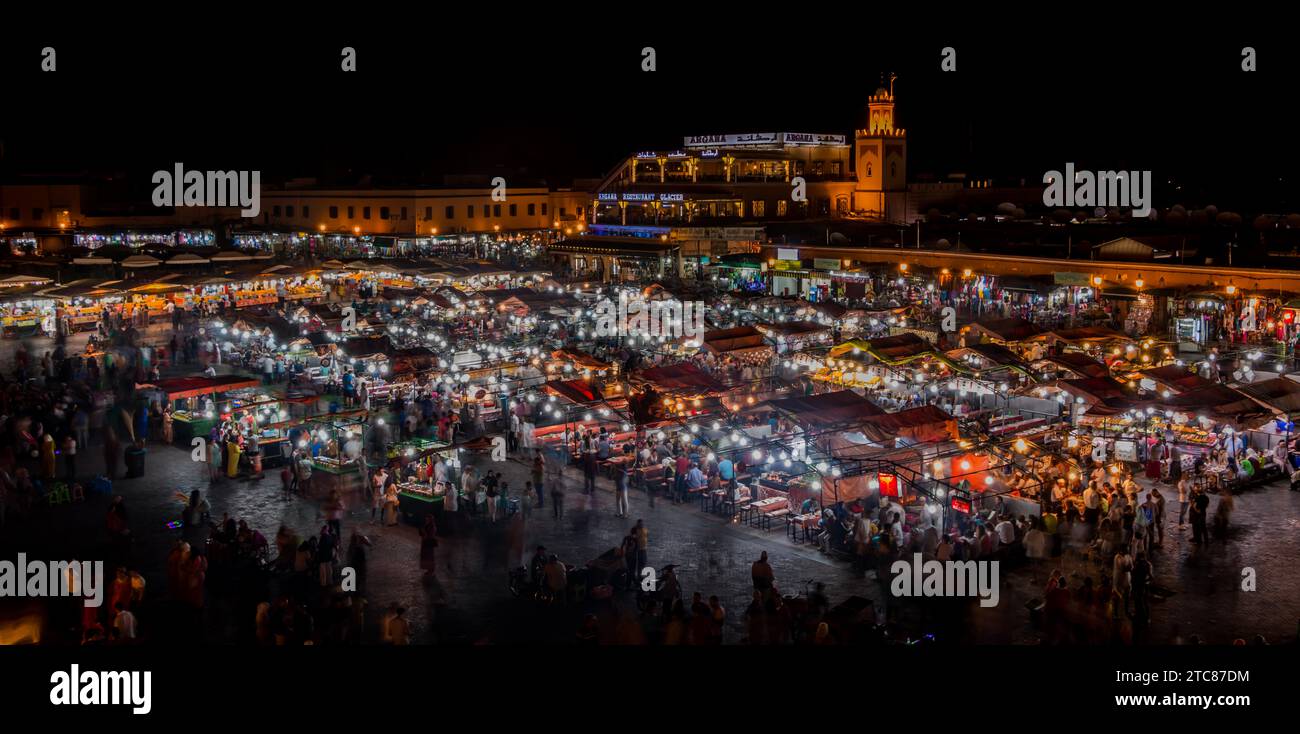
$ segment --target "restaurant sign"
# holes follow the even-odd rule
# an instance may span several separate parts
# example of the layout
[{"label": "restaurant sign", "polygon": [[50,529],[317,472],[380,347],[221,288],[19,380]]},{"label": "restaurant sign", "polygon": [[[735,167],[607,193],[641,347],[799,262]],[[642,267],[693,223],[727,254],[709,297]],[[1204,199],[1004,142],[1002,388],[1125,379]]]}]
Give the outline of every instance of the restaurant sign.
[{"label": "restaurant sign", "polygon": [[1080,286],[1090,286],[1091,282],[1090,278],[1087,274],[1074,272],[1053,272],[1055,285]]},{"label": "restaurant sign", "polygon": [[841,135],[781,132],[776,133],[723,134],[715,135],[687,136],[684,145],[688,148],[712,148],[718,146],[730,147],[791,145],[796,146],[846,146],[846,136]]},{"label": "restaurant sign", "polygon": [[814,268],[820,270],[836,271],[840,269],[840,260],[837,258],[814,258]]}]

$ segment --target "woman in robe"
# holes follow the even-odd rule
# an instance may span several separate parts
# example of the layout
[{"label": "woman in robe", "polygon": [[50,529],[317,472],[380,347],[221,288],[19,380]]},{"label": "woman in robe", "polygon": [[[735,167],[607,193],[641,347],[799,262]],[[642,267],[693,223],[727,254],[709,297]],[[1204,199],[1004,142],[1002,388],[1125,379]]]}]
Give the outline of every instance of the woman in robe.
[{"label": "woman in robe", "polygon": [[55,444],[52,436],[48,432],[42,436],[41,441],[40,454],[43,476],[46,480],[52,480],[56,478],[56,457]]}]

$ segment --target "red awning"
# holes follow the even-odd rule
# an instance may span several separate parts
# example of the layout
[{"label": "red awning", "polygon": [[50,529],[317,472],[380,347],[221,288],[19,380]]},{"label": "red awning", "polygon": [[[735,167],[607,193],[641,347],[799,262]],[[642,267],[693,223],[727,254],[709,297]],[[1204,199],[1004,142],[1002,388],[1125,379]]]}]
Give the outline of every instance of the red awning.
[{"label": "red awning", "polygon": [[258,387],[261,383],[259,379],[238,375],[227,375],[212,378],[202,377],[184,377],[163,379],[155,382],[137,384],[137,389],[152,387],[165,392],[170,400],[174,400],[229,391],[238,389]]}]

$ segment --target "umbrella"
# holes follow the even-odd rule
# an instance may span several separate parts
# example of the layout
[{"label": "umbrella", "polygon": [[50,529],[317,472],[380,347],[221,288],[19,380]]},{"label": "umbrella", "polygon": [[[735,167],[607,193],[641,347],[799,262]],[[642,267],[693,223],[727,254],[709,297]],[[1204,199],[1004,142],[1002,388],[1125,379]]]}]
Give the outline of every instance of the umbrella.
[{"label": "umbrella", "polygon": [[193,253],[181,253],[169,258],[166,262],[167,265],[189,265],[206,264],[210,262],[209,260]]},{"label": "umbrella", "polygon": [[51,282],[51,279],[37,276],[25,275],[12,275],[0,281],[0,287],[34,284],[42,284]]},{"label": "umbrella", "polygon": [[126,258],[120,264],[126,268],[140,268],[153,267],[159,265],[161,261],[149,255],[137,254]]},{"label": "umbrella", "polygon": [[211,259],[212,262],[226,262],[247,261],[253,259],[248,255],[239,251],[227,250],[216,253]]}]

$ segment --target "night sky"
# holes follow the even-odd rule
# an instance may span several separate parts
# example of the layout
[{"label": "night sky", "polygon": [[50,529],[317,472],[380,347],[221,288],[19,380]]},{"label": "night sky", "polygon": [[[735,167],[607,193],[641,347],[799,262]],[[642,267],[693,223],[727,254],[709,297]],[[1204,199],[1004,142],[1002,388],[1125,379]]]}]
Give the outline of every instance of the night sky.
[{"label": "night sky", "polygon": [[[910,26],[895,42],[873,25],[854,40],[848,20],[823,26],[756,24],[735,27],[658,21],[615,33],[584,32],[578,25],[557,34],[415,32],[400,22],[380,33],[292,35],[268,31],[192,36],[176,47],[97,36],[73,39],[49,32],[4,47],[5,68],[22,69],[6,81],[7,110],[0,122],[3,176],[87,171],[124,173],[147,188],[147,173],[180,162],[201,169],[260,169],[268,179],[308,175],[341,184],[369,172],[379,184],[439,180],[443,174],[510,175],[566,186],[574,177],[601,177],[629,151],[678,147],[683,135],[755,131],[852,132],[883,73],[897,73],[898,123],[909,131],[909,177],[965,172],[1013,184],[1074,161],[1080,170],[1152,169],[1158,203],[1284,213],[1295,209],[1296,148],[1291,144],[1293,59],[1285,44],[1258,41],[1260,72],[1240,72],[1241,34],[1170,33],[1118,23],[1103,33],[1046,34],[1040,39],[1017,27],[937,33]],[[58,48],[58,73],[39,73],[39,48],[47,43]],[[357,47],[359,72],[338,71],[341,46]],[[940,72],[940,48],[957,48],[957,72]],[[656,47],[658,71],[640,71],[641,47]]]}]

